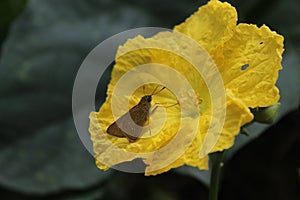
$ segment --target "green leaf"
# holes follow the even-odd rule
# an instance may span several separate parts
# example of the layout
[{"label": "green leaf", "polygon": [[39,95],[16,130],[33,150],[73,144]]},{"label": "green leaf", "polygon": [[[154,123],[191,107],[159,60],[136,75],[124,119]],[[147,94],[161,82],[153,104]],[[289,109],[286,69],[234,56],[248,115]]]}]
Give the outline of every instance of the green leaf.
[{"label": "green leaf", "polygon": [[85,188],[100,182],[105,181],[110,174],[97,169],[94,159],[87,151],[79,139],[72,120],[71,105],[71,98],[73,83],[77,70],[85,57],[91,50],[103,40],[116,33],[137,26],[147,26],[152,18],[134,8],[118,6],[113,2],[70,0],[55,0],[51,1],[45,0],[30,0],[21,16],[15,21],[5,42],[0,63],[0,123],[1,129],[0,152],[0,184],[8,188],[26,193],[44,193],[55,192],[65,189],[74,189]]},{"label": "green leaf", "polygon": [[20,12],[23,8],[26,3],[26,0],[3,0],[1,1],[0,2],[0,30],[5,29],[8,25]]},{"label": "green leaf", "polygon": [[278,111],[280,107],[280,103],[278,101],[277,103],[268,107],[261,107],[263,108],[258,107],[253,109],[251,109],[251,111],[254,116],[254,121],[261,123],[272,124],[274,122],[278,115]]},{"label": "green leaf", "polygon": [[190,176],[201,182],[208,187],[210,184],[211,168],[208,169],[210,170],[200,170],[197,168],[189,166],[184,166],[174,169],[175,172],[178,173],[188,176]]},{"label": "green leaf", "polygon": [[107,172],[100,172],[94,165],[93,157],[89,155],[82,145],[73,127],[73,122],[70,120],[63,120],[60,122],[51,123],[39,130],[29,138],[19,139],[12,143],[4,149],[1,150],[0,159],[1,172],[0,181],[1,183],[14,189],[21,189],[27,193],[33,193],[37,192],[42,193],[50,191],[48,190],[57,191],[63,189],[67,189],[72,187],[77,188],[84,188],[85,186],[97,183],[99,180],[104,179],[111,173]]}]

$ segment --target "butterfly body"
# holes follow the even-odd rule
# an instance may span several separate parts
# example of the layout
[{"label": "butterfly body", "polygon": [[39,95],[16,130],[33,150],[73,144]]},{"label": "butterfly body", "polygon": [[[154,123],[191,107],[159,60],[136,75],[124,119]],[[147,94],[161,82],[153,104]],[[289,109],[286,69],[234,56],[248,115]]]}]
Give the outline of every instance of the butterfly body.
[{"label": "butterfly body", "polygon": [[122,138],[126,137],[129,141],[130,142],[134,142],[138,139],[139,139],[142,133],[143,128],[145,124],[149,119],[149,114],[151,106],[152,96],[153,95],[146,95],[141,98],[141,99],[138,104],[133,107],[108,127],[106,132],[111,135],[117,137]]}]

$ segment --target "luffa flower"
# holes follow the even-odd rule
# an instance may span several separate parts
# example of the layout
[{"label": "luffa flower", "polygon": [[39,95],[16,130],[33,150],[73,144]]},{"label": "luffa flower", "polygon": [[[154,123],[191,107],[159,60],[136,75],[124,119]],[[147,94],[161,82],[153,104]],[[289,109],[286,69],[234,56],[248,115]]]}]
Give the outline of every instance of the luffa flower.
[{"label": "luffa flower", "polygon": [[[107,98],[99,111],[90,113],[90,128],[91,138],[93,142],[96,161],[98,167],[105,170],[114,165],[137,158],[143,158],[146,166],[145,175],[155,175],[186,164],[201,169],[208,169],[208,153],[225,150],[233,146],[235,136],[239,133],[240,127],[254,120],[249,108],[271,106],[279,100],[279,92],[275,85],[281,65],[283,49],[283,37],[272,31],[265,25],[259,28],[255,25],[241,23],[237,25],[237,14],[235,8],[227,3],[223,3],[216,0],[211,0],[207,5],[203,6],[183,23],[175,27],[173,32],[162,32],[150,38],[137,37],[127,41],[124,45],[119,47],[107,92]],[[132,95],[120,92],[116,92],[117,87],[121,92],[131,86],[117,83],[125,74],[134,69],[138,69],[138,66],[145,66],[145,70],[140,71],[136,81],[146,82],[152,80],[149,74],[155,71],[157,80],[167,81],[171,80],[173,88],[177,89],[178,93],[174,94],[174,89],[168,88],[153,96],[153,103],[173,105],[182,93],[180,104],[166,108],[166,113],[159,111],[160,107],[155,111],[149,122],[154,125],[144,133],[145,137],[131,143],[125,138],[119,138],[104,134],[108,126],[113,123],[116,119],[112,113],[112,100],[114,95],[119,116],[125,113],[128,109],[137,104],[144,94],[150,94],[158,86],[154,84],[146,84],[144,89],[138,87]],[[217,138],[209,152],[205,151],[205,155],[199,156],[212,119],[212,103],[210,91],[205,80],[188,60],[164,49],[172,49],[176,52],[181,52],[188,57],[194,57],[198,56],[180,34],[176,34],[176,31],[191,38],[206,50],[216,65],[223,80],[226,112],[224,122]],[[170,67],[184,76],[190,85],[191,92],[185,88],[181,91],[182,85],[162,67],[153,65],[147,66],[152,63],[159,63]],[[163,150],[177,135],[180,128],[180,133],[171,149]],[[188,107],[188,113],[180,112],[180,107]],[[129,98],[129,107],[124,106]]]}]

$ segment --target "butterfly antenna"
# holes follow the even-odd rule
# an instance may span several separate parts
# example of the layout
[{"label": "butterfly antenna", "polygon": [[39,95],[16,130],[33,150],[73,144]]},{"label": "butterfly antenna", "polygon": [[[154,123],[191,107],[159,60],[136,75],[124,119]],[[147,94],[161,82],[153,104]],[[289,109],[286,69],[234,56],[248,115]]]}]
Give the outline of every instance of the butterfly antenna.
[{"label": "butterfly antenna", "polygon": [[156,91],[159,86],[158,84],[153,91],[151,95],[151,96],[155,94]]},{"label": "butterfly antenna", "polygon": [[155,95],[159,93],[165,89],[167,87],[162,87],[159,91],[155,92],[154,91],[152,95]]}]

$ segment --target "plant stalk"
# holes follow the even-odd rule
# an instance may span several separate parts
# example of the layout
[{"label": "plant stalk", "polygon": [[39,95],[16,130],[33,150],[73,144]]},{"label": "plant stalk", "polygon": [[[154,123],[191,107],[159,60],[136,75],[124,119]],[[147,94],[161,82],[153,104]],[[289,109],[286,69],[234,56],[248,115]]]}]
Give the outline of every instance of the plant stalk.
[{"label": "plant stalk", "polygon": [[223,166],[222,160],[224,152],[224,151],[220,152],[216,152],[215,155],[213,162],[211,176],[210,182],[209,195],[209,200],[218,200],[219,184],[220,175],[222,166]]}]

